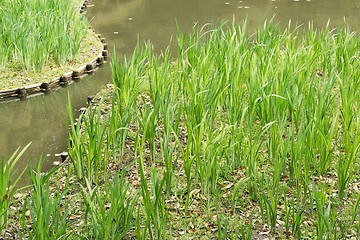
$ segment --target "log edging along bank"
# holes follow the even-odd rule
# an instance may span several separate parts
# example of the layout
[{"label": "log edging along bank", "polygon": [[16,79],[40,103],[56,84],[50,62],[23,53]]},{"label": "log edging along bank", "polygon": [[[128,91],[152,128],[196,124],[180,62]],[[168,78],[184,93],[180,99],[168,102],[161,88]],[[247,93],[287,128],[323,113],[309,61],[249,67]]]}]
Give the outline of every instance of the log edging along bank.
[{"label": "log edging along bank", "polygon": [[[99,33],[98,37],[102,43],[102,49],[101,53],[97,55],[94,59],[80,67],[76,68],[76,69],[69,72],[65,73],[60,76],[56,77],[49,81],[34,84],[10,89],[0,90],[0,103],[5,102],[9,102],[19,100],[25,100],[29,97],[31,97],[50,93],[52,91],[68,85],[74,82],[78,81],[85,76],[97,70],[99,66],[107,62],[108,56],[108,45],[105,41],[105,37],[103,39]],[[90,1],[86,0],[80,8],[80,13],[84,13]]]}]

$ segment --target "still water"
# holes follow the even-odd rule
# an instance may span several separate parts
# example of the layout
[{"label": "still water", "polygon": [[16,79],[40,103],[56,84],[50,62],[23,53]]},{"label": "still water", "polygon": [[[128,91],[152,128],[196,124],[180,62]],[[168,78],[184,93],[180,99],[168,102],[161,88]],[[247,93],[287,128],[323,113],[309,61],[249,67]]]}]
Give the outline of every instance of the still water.
[{"label": "still water", "polygon": [[[176,21],[182,31],[192,28],[195,23],[199,25],[227,20],[231,22],[234,18],[237,22],[247,18],[249,31],[254,31],[262,22],[265,18],[270,18],[275,15],[275,19],[283,26],[287,24],[290,19],[293,23],[306,24],[310,21],[314,21],[314,26],[320,28],[325,26],[330,19],[330,26],[337,26],[343,24],[344,20],[356,31],[360,32],[360,16],[359,12],[360,0],[241,0],[103,0],[93,0],[94,7],[88,8],[87,15],[93,28],[105,38],[109,44],[110,50],[115,48],[118,56],[130,55],[139,39],[141,42],[149,40],[153,43],[155,50],[159,52],[165,49],[171,37],[175,37],[177,32]],[[54,155],[67,150],[67,127],[62,116],[68,121],[67,112],[68,95],[70,97],[75,114],[78,115],[78,109],[87,106],[87,96],[93,95],[111,81],[111,73],[109,64],[102,67],[91,76],[85,77],[81,81],[47,95],[31,98],[25,101],[0,104],[0,156],[8,159],[19,146],[23,147],[32,141],[30,147],[23,156],[17,166],[19,171],[29,165],[31,159],[36,163],[42,154],[44,158],[43,171],[49,170],[52,166],[52,162],[61,160]],[[20,186],[26,185],[29,179],[25,176],[21,180]]]}]

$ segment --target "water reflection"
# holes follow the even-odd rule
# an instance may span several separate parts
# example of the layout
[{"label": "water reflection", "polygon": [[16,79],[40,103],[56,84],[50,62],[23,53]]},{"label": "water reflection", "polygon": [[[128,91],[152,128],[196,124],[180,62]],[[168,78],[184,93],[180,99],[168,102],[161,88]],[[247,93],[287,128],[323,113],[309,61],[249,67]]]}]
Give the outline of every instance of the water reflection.
[{"label": "water reflection", "polygon": [[[49,94],[30,98],[26,101],[20,102],[13,102],[4,104],[0,104],[0,123],[2,127],[0,137],[0,152],[7,160],[11,155],[19,146],[23,147],[32,141],[31,145],[17,164],[19,171],[29,165],[31,158],[36,164],[41,155],[45,158],[43,171],[49,170],[53,166],[52,163],[60,160],[60,157],[56,157],[55,154],[65,151],[67,146],[67,127],[62,117],[63,114],[68,123],[67,107],[68,93],[71,100],[76,115],[79,114],[77,110],[86,105],[88,95],[93,95],[105,84],[111,81],[109,74],[108,64],[92,75],[82,79],[81,81],[70,85]],[[23,186],[29,181],[26,175],[22,180],[19,185]]]},{"label": "water reflection", "polygon": [[[278,22],[285,26],[290,19],[293,23],[307,24],[309,20],[314,22],[315,27],[324,27],[331,18],[331,25],[336,26],[343,23],[345,16],[348,23],[356,30],[360,26],[359,17],[359,0],[310,0],[301,0],[297,1],[289,0],[195,0],[184,0],[180,1],[170,0],[135,0],[131,1],[127,0],[104,0],[94,3],[97,5],[88,12],[93,17],[92,26],[98,31],[108,38],[111,44],[115,44],[119,53],[128,54],[132,51],[137,41],[138,35],[142,41],[150,38],[156,49],[163,49],[167,46],[170,37],[176,35],[176,28],[175,19],[177,20],[182,30],[189,29],[196,23],[200,25],[217,22],[220,20],[227,20],[232,21],[232,19],[241,20],[247,17],[250,31],[252,31],[261,24],[265,18],[270,18],[275,15]],[[114,32],[120,33],[115,36]]]}]

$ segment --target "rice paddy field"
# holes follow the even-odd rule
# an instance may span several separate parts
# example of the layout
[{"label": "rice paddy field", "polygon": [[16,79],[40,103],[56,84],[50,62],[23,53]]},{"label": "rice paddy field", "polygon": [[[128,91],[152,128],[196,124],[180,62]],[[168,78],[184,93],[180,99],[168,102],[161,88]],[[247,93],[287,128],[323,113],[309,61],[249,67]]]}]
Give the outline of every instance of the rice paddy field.
[{"label": "rice paddy field", "polygon": [[84,63],[101,51],[101,44],[93,32],[89,30],[89,24],[85,16],[80,13],[80,5],[84,2],[76,0],[47,0],[27,1],[3,0],[0,9],[0,74],[1,88],[17,87],[27,84],[31,84],[47,78],[64,73],[70,69]]},{"label": "rice paddy field", "polygon": [[[246,32],[247,23],[223,23],[217,26],[195,26],[193,31],[178,34],[161,55],[156,55],[151,44],[138,44],[131,57],[119,60],[114,56],[111,64],[113,84],[103,91],[89,108],[78,120],[74,120],[69,102],[70,125],[69,134],[69,159],[57,169],[41,175],[41,163],[28,171],[32,182],[27,194],[19,194],[9,186],[17,180],[12,178],[13,164],[22,152],[15,153],[11,160],[0,165],[0,230],[4,236],[25,239],[249,239],[360,239],[359,205],[360,201],[359,170],[360,118],[358,105],[360,101],[358,86],[360,82],[359,36],[347,26],[318,30],[311,26],[290,26],[282,30],[271,20],[265,22],[251,35]],[[175,52],[169,49],[175,45]]]}]

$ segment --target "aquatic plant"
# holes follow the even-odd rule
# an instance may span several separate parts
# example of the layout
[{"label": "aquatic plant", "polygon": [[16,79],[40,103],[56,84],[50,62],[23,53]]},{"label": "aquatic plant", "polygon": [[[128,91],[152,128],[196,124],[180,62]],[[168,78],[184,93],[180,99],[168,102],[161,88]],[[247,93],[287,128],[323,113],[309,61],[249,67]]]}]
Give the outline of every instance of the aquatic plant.
[{"label": "aquatic plant", "polygon": [[[269,226],[275,231],[278,217],[282,215],[278,212],[287,188],[296,189],[285,211],[287,230],[300,237],[302,233],[300,227],[305,220],[304,211],[310,207],[309,201],[314,198],[317,203],[318,234],[336,235],[333,230],[336,222],[331,219],[333,226],[326,226],[321,223],[323,217],[333,217],[333,207],[329,216],[323,213],[329,210],[329,205],[320,199],[319,191],[308,186],[314,177],[321,178],[328,173],[337,174],[338,202],[342,202],[353,175],[359,148],[357,104],[358,100],[358,55],[359,39],[347,28],[334,30],[327,27],[321,30],[315,30],[312,24],[301,35],[298,27],[287,26],[283,31],[272,20],[267,22],[252,35],[246,35],[246,23],[228,25],[223,23],[216,28],[204,26],[185,34],[178,32],[177,58],[172,60],[168,49],[159,57],[154,57],[152,46],[147,44],[142,51],[137,47],[130,61],[125,60],[119,67],[113,65],[113,76],[126,76],[114,82],[119,104],[125,103],[130,95],[124,84],[135,87],[130,89],[137,97],[138,106],[131,109],[137,118],[138,137],[143,142],[136,149],[143,159],[147,145],[150,149],[151,165],[161,158],[166,168],[166,173],[172,174],[175,164],[181,162],[187,183],[186,192],[185,213],[191,204],[192,186],[201,187],[201,191],[211,197],[218,184],[221,168],[244,169],[245,177],[237,185],[231,199],[235,207],[239,190],[246,182],[248,195],[255,201],[260,201]],[[171,195],[172,178],[169,174],[166,182],[167,190]],[[143,165],[146,160],[140,160],[140,172],[144,172]],[[265,181],[264,173],[271,178]],[[125,69],[137,69],[126,73]],[[174,162],[170,154],[177,157]]]},{"label": "aquatic plant", "polygon": [[[253,35],[246,34],[246,23],[196,27],[189,33],[178,33],[177,58],[171,56],[170,47],[157,56],[151,44],[147,43],[142,47],[139,43],[131,57],[127,57],[119,64],[115,57],[112,66],[114,92],[111,99],[99,100],[98,108],[91,104],[88,113],[81,116],[76,124],[69,104],[71,130],[69,140],[69,155],[81,188],[82,198],[85,203],[87,238],[100,238],[103,234],[114,237],[128,234],[143,239],[168,238],[175,224],[167,220],[174,215],[178,216],[174,221],[181,221],[182,234],[193,234],[195,226],[191,226],[191,218],[201,212],[201,220],[210,217],[218,238],[235,237],[250,239],[254,228],[265,227],[275,234],[282,234],[278,227],[284,228],[286,234],[300,239],[306,236],[313,238],[338,238],[353,230],[360,232],[357,214],[360,200],[349,188],[358,172],[359,146],[359,95],[358,83],[360,78],[359,57],[360,39],[346,28],[317,30],[310,24],[307,30],[289,26],[282,30],[272,20],[264,23]],[[113,166],[122,167],[128,160],[136,162],[131,168],[132,184],[126,183],[124,175],[110,183],[107,177]],[[139,198],[127,198],[126,191],[138,186]],[[112,106],[101,109],[105,102]],[[245,215],[236,211],[248,211]]]},{"label": "aquatic plant", "polygon": [[58,64],[63,64],[67,61],[73,59],[79,48],[82,40],[89,28],[88,23],[84,16],[79,14],[79,2],[71,0],[60,1],[52,0],[31,1],[23,0],[19,1],[11,0],[3,0],[0,9],[0,66],[5,67],[12,65],[14,66],[19,65],[21,68],[33,70],[41,70],[44,65],[50,61],[54,61]]},{"label": "aquatic plant", "polygon": [[114,121],[109,122],[110,112],[104,120],[101,114],[101,106],[95,109],[89,108],[85,117],[83,112],[79,117],[77,122],[75,122],[72,111],[70,99],[69,97],[68,111],[70,119],[70,135],[68,139],[68,145],[69,157],[73,164],[74,170],[78,179],[84,181],[86,179],[92,183],[97,183],[101,180],[107,179],[107,170],[106,172],[107,163],[113,152],[118,149],[118,145],[112,143],[113,136],[116,132],[108,132],[114,129],[113,127],[109,128]]},{"label": "aquatic plant", "polygon": [[[57,168],[53,168],[49,172],[42,174],[41,169],[42,163],[42,159],[41,157],[35,170],[31,161],[31,165],[29,173],[31,181],[31,190],[29,194],[25,199],[21,214],[19,212],[20,224],[23,230],[19,232],[20,239],[66,239],[70,233],[69,229],[74,221],[70,219],[71,215],[71,210],[69,207],[67,200],[67,193],[70,189],[69,182],[71,171],[68,172],[65,183],[61,186],[61,182],[57,188],[51,188],[50,178]],[[29,212],[30,223],[29,225],[27,213]]]},{"label": "aquatic plant", "polygon": [[9,204],[13,196],[14,192],[14,188],[16,184],[26,169],[22,170],[24,171],[18,175],[13,182],[14,174],[16,173],[15,169],[15,165],[20,158],[26,150],[30,145],[30,143],[22,149],[18,154],[19,148],[17,149],[9,159],[5,162],[4,158],[2,159],[0,167],[0,235],[2,232],[3,228],[5,228],[7,223],[8,217],[8,212]]},{"label": "aquatic plant", "polygon": [[123,239],[134,224],[135,210],[138,198],[137,194],[133,194],[130,188],[130,184],[124,179],[126,170],[125,167],[121,174],[116,174],[106,189],[102,189],[95,186],[93,188],[88,180],[81,188],[81,192],[85,205],[85,221],[86,235],[88,239]]}]

